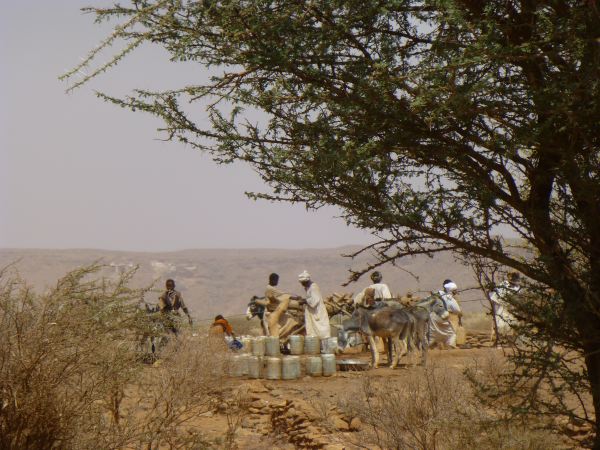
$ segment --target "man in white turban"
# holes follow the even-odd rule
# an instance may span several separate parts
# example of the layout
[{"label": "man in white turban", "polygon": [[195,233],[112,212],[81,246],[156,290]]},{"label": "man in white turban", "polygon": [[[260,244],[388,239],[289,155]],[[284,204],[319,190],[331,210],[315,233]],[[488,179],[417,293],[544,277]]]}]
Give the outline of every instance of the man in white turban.
[{"label": "man in white turban", "polygon": [[456,331],[461,323],[462,313],[461,309],[453,294],[457,291],[457,286],[452,280],[446,279],[443,283],[443,289],[436,293],[445,301],[447,309],[450,314],[447,319],[443,319],[435,313],[431,313],[430,328],[430,345],[439,345],[441,348],[447,346],[452,348],[456,348]]},{"label": "man in white turban", "polygon": [[306,299],[303,301],[306,305],[305,310],[305,327],[307,336],[317,336],[322,339],[330,337],[330,326],[329,319],[324,301],[318,285],[311,280],[311,276],[307,271],[303,271],[298,277],[300,282],[304,288],[306,293]]}]

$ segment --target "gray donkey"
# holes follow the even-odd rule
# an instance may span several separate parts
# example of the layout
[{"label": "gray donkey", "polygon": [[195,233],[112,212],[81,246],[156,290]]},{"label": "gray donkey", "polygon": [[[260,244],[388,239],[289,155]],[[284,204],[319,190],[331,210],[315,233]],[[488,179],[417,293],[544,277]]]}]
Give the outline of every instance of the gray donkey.
[{"label": "gray donkey", "polygon": [[396,367],[400,358],[405,352],[417,350],[421,351],[421,363],[426,365],[429,342],[429,330],[430,316],[433,312],[442,318],[447,318],[449,314],[444,300],[438,294],[432,294],[431,296],[410,307],[382,305],[378,308],[370,309],[359,307],[355,310],[351,318],[343,321],[343,328],[339,334],[339,342],[344,347],[348,331],[360,331],[368,336],[372,355],[372,367],[377,369],[379,362],[379,354],[376,349],[374,337],[377,336],[389,339],[388,352],[388,362],[392,368]]},{"label": "gray donkey", "polygon": [[[351,318],[343,321],[343,332],[354,330],[360,331],[368,337],[371,350],[372,360],[371,368],[377,368],[379,364],[379,355],[374,338],[377,336],[385,339],[389,338],[392,342],[390,349],[391,356],[389,359],[390,367],[394,368],[397,366],[400,356],[407,351],[407,338],[414,328],[415,319],[403,308],[391,307],[385,306],[380,308],[372,309],[357,307]],[[394,353],[392,348],[396,350]]]},{"label": "gray donkey", "polygon": [[427,361],[427,357],[429,345],[429,330],[431,314],[435,314],[443,319],[447,318],[449,314],[445,300],[438,293],[432,293],[432,295],[413,306],[407,307],[406,310],[414,319],[414,327],[408,338],[407,346],[409,351],[417,350],[421,351],[421,362],[424,366]]}]

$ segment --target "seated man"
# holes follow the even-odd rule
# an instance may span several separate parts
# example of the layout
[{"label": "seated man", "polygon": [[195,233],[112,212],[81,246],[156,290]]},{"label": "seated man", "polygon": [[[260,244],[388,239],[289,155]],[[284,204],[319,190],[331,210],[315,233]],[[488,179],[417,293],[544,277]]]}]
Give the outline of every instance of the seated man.
[{"label": "seated man", "polygon": [[228,321],[221,315],[217,315],[215,318],[213,323],[211,327],[211,333],[222,333],[226,336],[230,337],[235,338],[235,336],[232,328]]},{"label": "seated man", "polygon": [[231,325],[222,315],[217,315],[208,333],[212,336],[222,336],[228,347],[233,350],[238,350],[242,348],[242,344],[235,337],[235,335]]},{"label": "seated man", "polygon": [[279,280],[279,275],[275,273],[269,275],[269,283],[265,292],[265,299],[257,299],[255,303],[265,306],[266,310],[263,319],[265,323],[263,328],[267,328],[269,336],[286,337],[298,323],[287,311],[291,300],[299,300],[300,297],[282,292],[277,287]]}]

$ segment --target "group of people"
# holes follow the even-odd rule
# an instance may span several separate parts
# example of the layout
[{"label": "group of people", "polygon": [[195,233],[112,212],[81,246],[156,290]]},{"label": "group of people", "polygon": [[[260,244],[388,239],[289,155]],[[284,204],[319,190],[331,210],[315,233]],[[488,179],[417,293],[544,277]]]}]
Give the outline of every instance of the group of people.
[{"label": "group of people", "polygon": [[[275,273],[270,274],[268,284],[265,291],[264,299],[255,299],[256,303],[264,307],[265,311],[262,320],[263,332],[267,335],[285,337],[298,328],[298,322],[287,310],[304,308],[304,326],[306,335],[317,336],[321,339],[331,337],[329,318],[324,300],[319,287],[313,280],[307,271],[303,271],[297,278],[305,291],[305,298],[279,290],[279,275]],[[455,297],[458,287],[452,280],[446,279],[443,283],[443,289],[435,293],[444,299],[449,314],[449,318],[442,318],[436,315],[432,318],[430,328],[430,345],[444,347],[456,347],[457,331],[462,319],[462,311],[458,302]],[[353,300],[356,307],[372,308],[379,302],[385,302],[393,298],[389,287],[384,283],[381,272],[376,271],[371,274],[372,283],[356,295]]]},{"label": "group of people", "polygon": [[[434,294],[441,297],[444,301],[449,314],[447,318],[443,318],[432,312],[429,332],[430,346],[434,346],[455,348],[457,345],[457,335],[458,327],[462,325],[462,317],[463,313],[459,304],[455,297],[458,287],[452,280],[447,279],[442,282],[443,288]],[[371,275],[372,284],[357,294],[354,298],[354,302],[357,306],[370,307],[381,301],[388,301],[393,298],[390,290],[387,284],[383,283],[383,276],[379,271],[375,271]]]},{"label": "group of people", "polygon": [[262,320],[263,330],[267,335],[285,337],[301,325],[292,315],[288,313],[288,309],[304,309],[304,326],[306,335],[317,336],[322,339],[330,337],[330,325],[329,318],[324,300],[319,287],[312,279],[310,274],[305,270],[298,277],[299,282],[305,290],[305,297],[290,294],[282,291],[278,288],[279,280],[279,275],[275,273],[270,274],[265,293],[264,299],[257,299],[256,303],[264,307],[265,311]]},{"label": "group of people", "polygon": [[[261,321],[264,333],[273,336],[284,337],[304,327],[306,335],[315,336],[323,339],[331,336],[330,322],[325,303],[319,287],[312,279],[310,274],[305,270],[297,277],[305,292],[304,297],[287,293],[278,288],[280,276],[275,273],[270,274],[263,299],[257,299],[256,303],[264,307],[265,311]],[[455,348],[457,344],[457,332],[462,323],[462,310],[456,298],[458,287],[451,279],[445,279],[442,284],[442,289],[433,294],[443,299],[449,314],[446,319],[432,313],[429,332],[429,345],[435,346]],[[507,334],[514,319],[507,309],[506,297],[520,291],[520,278],[518,273],[510,272],[507,280],[493,290],[490,296],[494,309],[495,324],[492,332],[497,336]],[[159,298],[158,308],[165,318],[166,327],[177,335],[179,310],[183,311],[191,326],[192,320],[180,292],[176,290],[174,280],[170,279],[166,281],[166,290]],[[371,275],[372,283],[356,295],[353,300],[356,306],[371,308],[379,302],[386,302],[393,298],[389,287],[384,283],[382,273],[375,270]],[[221,314],[215,318],[211,331],[223,333],[230,344],[235,346],[235,336],[230,324]],[[288,309],[304,310],[304,324],[298,323],[294,316],[288,313]]]}]

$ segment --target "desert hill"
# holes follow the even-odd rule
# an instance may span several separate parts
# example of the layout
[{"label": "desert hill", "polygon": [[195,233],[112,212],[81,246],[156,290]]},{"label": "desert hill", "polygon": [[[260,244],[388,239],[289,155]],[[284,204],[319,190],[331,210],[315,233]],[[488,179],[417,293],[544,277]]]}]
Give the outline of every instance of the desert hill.
[{"label": "desert hill", "polygon": [[[147,286],[154,282],[156,290],[147,300],[155,302],[166,278],[174,278],[194,316],[198,319],[207,319],[219,313],[227,315],[244,314],[247,302],[254,295],[263,295],[269,273],[276,272],[281,276],[280,285],[283,290],[299,294],[303,291],[297,280],[297,275],[305,269],[309,271],[325,296],[335,292],[359,292],[371,281],[366,277],[346,287],[341,286],[348,278],[350,269],[361,269],[369,260],[369,256],[359,256],[355,260],[341,256],[355,251],[360,248],[348,246],[339,248],[291,250],[287,249],[206,249],[156,253],[131,252],[83,249],[71,250],[0,249],[0,268],[13,263],[23,277],[38,291],[48,288],[70,270],[99,261],[105,265],[101,275],[110,277],[135,266],[140,266],[133,281],[136,286]],[[469,268],[456,261],[451,254],[441,254],[432,258],[421,256],[404,258],[397,263],[397,267],[387,265],[380,269],[393,294],[404,294],[409,290],[423,296],[429,291],[439,288],[444,278],[452,278],[462,289],[476,286],[475,280]],[[483,296],[480,290],[468,290],[459,296],[466,311],[481,310]],[[418,276],[417,280],[406,271]]]}]

